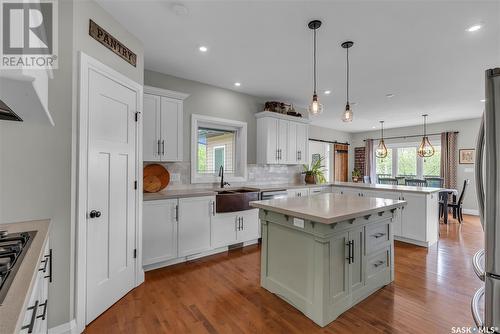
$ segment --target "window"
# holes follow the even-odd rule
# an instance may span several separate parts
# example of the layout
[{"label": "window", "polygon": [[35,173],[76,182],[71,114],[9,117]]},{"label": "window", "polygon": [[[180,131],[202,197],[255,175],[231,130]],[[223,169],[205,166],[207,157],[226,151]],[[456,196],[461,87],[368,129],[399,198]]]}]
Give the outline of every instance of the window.
[{"label": "window", "polygon": [[224,169],[225,179],[229,181],[239,182],[246,180],[246,132],[247,124],[243,122],[222,119],[199,115],[192,115],[192,152],[191,183],[209,183],[218,182],[218,175],[221,165]]},{"label": "window", "polygon": [[[393,143],[387,144],[388,150],[388,156],[383,159],[375,158],[376,170],[377,177],[400,177],[402,181],[406,178],[440,177],[441,147],[434,145],[435,153],[432,157],[426,158],[422,158],[417,155],[417,153],[419,142],[406,143]],[[439,142],[438,138],[431,138],[431,142]],[[377,145],[378,141],[374,144]]]},{"label": "window", "polygon": [[319,156],[325,159],[323,161],[325,181],[329,182],[333,181],[333,172],[334,174],[333,165],[333,155],[332,153],[333,145],[330,143],[309,140],[309,157],[308,162],[313,163]]}]

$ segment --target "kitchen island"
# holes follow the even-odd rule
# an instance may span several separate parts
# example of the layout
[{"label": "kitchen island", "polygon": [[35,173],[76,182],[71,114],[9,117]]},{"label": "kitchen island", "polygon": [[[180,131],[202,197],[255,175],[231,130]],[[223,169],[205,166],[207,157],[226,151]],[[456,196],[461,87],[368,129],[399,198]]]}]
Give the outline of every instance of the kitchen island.
[{"label": "kitchen island", "polygon": [[261,286],[291,304],[320,326],[325,326],[354,305],[382,287],[393,281],[394,249],[392,223],[397,214],[397,210],[405,205],[406,201],[328,193],[313,196],[288,198],[251,202],[251,206],[261,209],[259,215],[262,227],[261,272]]}]

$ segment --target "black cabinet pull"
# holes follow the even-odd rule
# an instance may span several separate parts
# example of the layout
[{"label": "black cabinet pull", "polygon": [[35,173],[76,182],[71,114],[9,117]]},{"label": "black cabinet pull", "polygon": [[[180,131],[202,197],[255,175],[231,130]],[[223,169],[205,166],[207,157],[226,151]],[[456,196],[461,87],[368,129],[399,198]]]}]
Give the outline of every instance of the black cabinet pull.
[{"label": "black cabinet pull", "polygon": [[49,272],[47,276],[44,276],[44,278],[49,278],[49,282],[52,283],[53,269],[53,253],[52,249],[49,249],[49,254],[44,256],[46,257],[46,260],[48,260]]},{"label": "black cabinet pull", "polygon": [[351,250],[351,263],[354,263],[354,240],[352,240],[350,241],[352,245]]},{"label": "black cabinet pull", "polygon": [[157,144],[157,151],[158,155],[161,155],[160,144],[161,146],[161,141],[162,140],[158,139]]},{"label": "black cabinet pull", "polygon": [[42,318],[40,319],[45,320],[47,312],[47,308],[48,300],[46,299],[44,303],[43,303],[38,306],[43,306],[43,311],[42,315],[37,316],[36,318]]},{"label": "black cabinet pull", "polygon": [[165,153],[165,142],[166,141],[162,140],[162,145],[161,143],[162,147],[162,155],[166,154]]},{"label": "black cabinet pull", "polygon": [[39,268],[38,271],[42,271],[44,274],[46,271],[48,263],[48,259],[46,257],[45,259],[40,262],[44,264],[42,268]]},{"label": "black cabinet pull", "polygon": [[27,308],[29,309],[26,310],[30,311],[31,309],[32,313],[31,319],[29,324],[22,327],[20,328],[23,329],[28,329],[28,333],[32,333],[33,332],[33,328],[37,317],[36,315],[39,304],[39,303],[38,299],[33,306]]},{"label": "black cabinet pull", "polygon": [[345,259],[348,260],[348,263],[351,264],[351,241],[348,241],[346,244],[347,247],[348,245],[348,257]]}]

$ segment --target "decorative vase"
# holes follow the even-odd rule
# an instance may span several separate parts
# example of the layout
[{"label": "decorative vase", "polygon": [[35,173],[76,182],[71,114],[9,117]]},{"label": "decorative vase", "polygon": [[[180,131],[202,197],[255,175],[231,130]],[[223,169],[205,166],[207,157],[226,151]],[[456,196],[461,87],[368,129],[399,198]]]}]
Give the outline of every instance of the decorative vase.
[{"label": "decorative vase", "polygon": [[353,175],[352,179],[352,183],[353,182],[357,183],[360,182],[360,178],[358,177],[354,177]]},{"label": "decorative vase", "polygon": [[305,183],[308,184],[316,184],[316,176],[312,174],[305,174]]}]

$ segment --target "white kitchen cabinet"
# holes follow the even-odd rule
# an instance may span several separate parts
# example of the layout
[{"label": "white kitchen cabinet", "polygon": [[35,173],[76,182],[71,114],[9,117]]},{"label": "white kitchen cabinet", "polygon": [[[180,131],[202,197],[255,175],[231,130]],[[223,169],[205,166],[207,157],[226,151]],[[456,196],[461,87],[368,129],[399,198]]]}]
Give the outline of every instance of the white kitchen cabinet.
[{"label": "white kitchen cabinet", "polygon": [[307,188],[299,188],[297,189],[291,189],[287,190],[288,196],[291,197],[304,197],[309,195],[309,189]]},{"label": "white kitchen cabinet", "polygon": [[251,210],[227,213],[217,213],[212,219],[212,248],[217,248],[226,246],[237,243],[245,242],[258,239],[259,237],[259,228],[260,224],[258,216],[258,209],[253,209]]},{"label": "white kitchen cabinet", "polygon": [[182,198],[178,200],[178,248],[180,257],[193,255],[211,249],[211,219],[215,214],[215,196],[206,196],[202,197]]},{"label": "white kitchen cabinet", "polygon": [[183,101],[188,95],[181,93],[145,86],[143,113],[143,161],[182,161],[183,141]]},{"label": "white kitchen cabinet", "polygon": [[257,209],[251,209],[253,210],[248,210],[240,212],[239,215],[241,220],[240,227],[237,232],[237,238],[238,242],[244,242],[257,239],[259,238],[259,228],[260,224],[258,216],[259,210]]},{"label": "white kitchen cabinet", "polygon": [[177,258],[177,204],[177,199],[169,199],[171,200],[144,201],[143,210],[143,264],[148,265]]},{"label": "white kitchen cabinet", "polygon": [[264,164],[293,164],[306,163],[308,154],[307,152],[308,142],[308,126],[309,120],[280,114],[271,112],[262,112],[257,114],[257,163]]},{"label": "white kitchen cabinet", "polygon": [[[407,201],[407,205],[402,208],[401,219],[402,236],[406,238],[417,240],[426,240],[426,229],[424,224],[419,223],[419,219],[425,218],[426,196],[419,194],[403,193],[400,198]],[[435,215],[439,214],[436,210]]]},{"label": "white kitchen cabinet", "polygon": [[309,188],[309,195],[313,195],[317,194],[328,193],[332,192],[332,187],[330,186],[320,186],[322,187],[317,187]]}]

